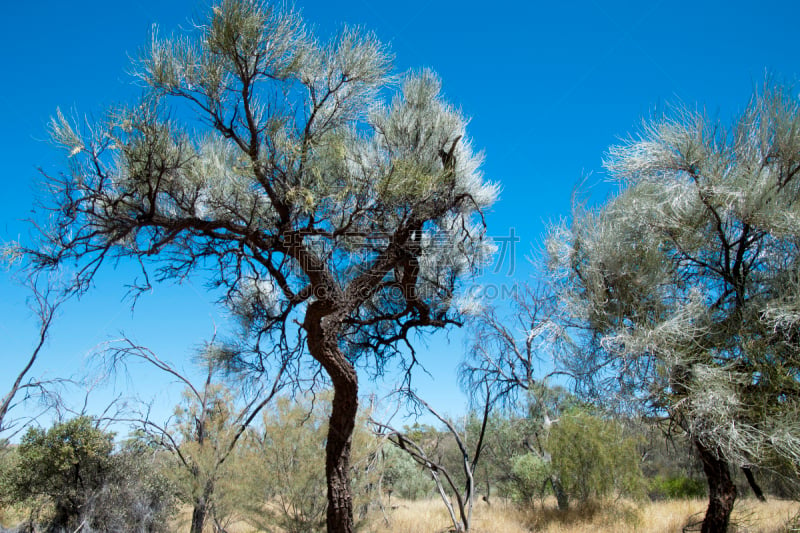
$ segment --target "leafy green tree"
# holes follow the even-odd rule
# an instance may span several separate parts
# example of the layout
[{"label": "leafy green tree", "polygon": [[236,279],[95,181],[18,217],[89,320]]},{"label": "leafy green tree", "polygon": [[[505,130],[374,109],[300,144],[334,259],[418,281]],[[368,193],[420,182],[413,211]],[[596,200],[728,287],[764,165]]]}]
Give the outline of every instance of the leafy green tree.
[{"label": "leafy green tree", "polygon": [[798,336],[800,287],[798,280],[800,220],[800,102],[793,91],[767,85],[750,102],[730,128],[695,111],[680,109],[673,115],[647,121],[640,136],[610,150],[605,165],[621,189],[604,205],[596,209],[576,208],[571,224],[555,227],[548,242],[553,274],[565,307],[576,322],[588,327],[587,342],[565,362],[588,392],[644,404],[661,416],[666,415],[689,436],[700,457],[709,486],[709,502],[702,531],[726,531],[737,493],[729,466],[768,465],[783,457],[797,465],[800,459],[800,340]]},{"label": "leafy green tree", "polygon": [[174,488],[162,471],[153,451],[135,440],[127,441],[117,453],[111,453],[113,435],[96,428],[89,417],[82,417],[54,426],[47,431],[31,428],[18,446],[4,452],[0,466],[0,502],[3,506],[16,504],[30,511],[29,528],[45,527],[49,531],[77,530],[87,531],[154,533],[165,532],[175,509]]},{"label": "leafy green tree", "polygon": [[113,453],[113,434],[98,428],[91,417],[82,416],[56,425],[49,429],[29,428],[7,464],[3,466],[2,499],[4,503],[18,503],[32,510],[32,527],[43,524],[49,532],[88,531],[154,533],[167,531],[167,525],[175,509],[174,487],[160,470],[152,449],[135,440],[127,442],[120,451]]},{"label": "leafy green tree", "polygon": [[[507,445],[508,454],[495,468],[506,470],[506,476],[501,478],[500,485],[507,495],[521,503],[529,503],[537,498],[541,499],[550,491],[558,497],[560,510],[568,509],[570,498],[585,503],[592,499],[601,499],[611,495],[642,496],[645,487],[639,452],[640,439],[612,418],[598,417],[579,407],[568,407],[564,407],[546,430],[524,419],[509,416],[508,421],[519,433],[507,429],[504,433],[517,441]],[[495,441],[490,439],[487,446],[490,450]],[[552,480],[558,480],[558,493]]]},{"label": "leafy green tree", "polygon": [[[495,409],[490,413],[483,432],[484,436],[484,441],[481,461],[477,464],[474,473],[476,492],[481,492],[483,500],[491,504],[492,490],[509,479],[511,457],[519,454],[523,448],[524,432],[523,428],[524,422],[520,425],[514,427],[510,417],[504,416]],[[478,442],[484,424],[480,413],[470,410],[464,420],[464,431],[466,443]],[[447,464],[452,464],[452,460],[447,460]],[[452,459],[458,460],[457,456]]]},{"label": "leafy green tree", "polygon": [[321,43],[310,34],[297,13],[250,0],[222,0],[189,35],[164,39],[156,34],[134,69],[147,94],[134,105],[112,109],[106,122],[78,128],[60,113],[52,122],[52,135],[69,156],[69,171],[50,177],[47,188],[52,194],[40,245],[29,253],[37,269],[49,269],[66,262],[75,267],[78,290],[85,290],[106,259],[129,258],[157,271],[146,279],[177,279],[201,270],[260,340],[263,352],[249,362],[254,370],[272,354],[279,360],[304,348],[328,376],[335,391],[326,440],[327,524],[330,532],[353,530],[353,512],[349,478],[351,441],[358,410],[356,361],[371,357],[379,370],[390,356],[406,357],[403,348],[419,328],[438,328],[460,323],[459,309],[452,305],[460,279],[486,258],[492,247],[485,238],[481,210],[493,202],[498,188],[485,182],[480,172],[481,156],[472,150],[461,114],[441,98],[439,79],[430,71],[411,72],[397,85],[387,48],[371,34],[347,27],[330,43]]},{"label": "leafy green tree", "polygon": [[[250,480],[256,486],[250,486],[245,490],[256,497],[245,498],[248,507],[246,515],[250,523],[259,529],[273,531],[275,526],[292,533],[319,531],[324,530],[326,516],[325,477],[320,447],[327,431],[323,405],[313,405],[309,402],[294,402],[289,397],[278,398],[274,409],[264,413],[255,441],[250,447],[249,456],[253,465]],[[318,394],[319,401],[329,403],[330,399]]]},{"label": "leafy green tree", "polygon": [[[476,473],[476,486],[481,490],[483,499],[490,504],[493,491],[505,497],[513,497],[511,486],[515,478],[513,471],[513,465],[515,458],[530,452],[526,445],[533,431],[530,419],[511,409],[493,411],[487,423],[483,456]],[[467,440],[472,443],[477,439],[480,429],[479,418],[472,412],[467,419]]]},{"label": "leafy green tree", "polygon": [[113,434],[104,432],[95,426],[92,419],[84,416],[60,423],[47,430],[31,427],[22,438],[18,448],[17,461],[8,474],[7,489],[11,501],[24,503],[40,509],[52,508],[52,515],[47,521],[52,532],[66,528],[73,530],[79,526],[79,521],[91,496],[101,488],[111,468],[111,453],[113,449]]},{"label": "leafy green tree", "polygon": [[234,458],[233,452],[241,426],[235,420],[236,414],[232,395],[223,384],[207,382],[202,389],[189,389],[185,391],[183,401],[176,407],[174,425],[166,428],[168,436],[163,433],[159,436],[162,447],[171,452],[173,469],[181,500],[192,506],[191,533],[202,533],[208,515],[218,521],[225,516],[220,505],[225,493],[225,483],[230,480],[229,462]]}]

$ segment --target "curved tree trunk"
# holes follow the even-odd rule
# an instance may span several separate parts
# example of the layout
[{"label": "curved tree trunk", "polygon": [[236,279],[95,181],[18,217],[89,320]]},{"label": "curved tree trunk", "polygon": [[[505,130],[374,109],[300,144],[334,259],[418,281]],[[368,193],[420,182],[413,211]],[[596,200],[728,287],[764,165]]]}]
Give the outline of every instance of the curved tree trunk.
[{"label": "curved tree trunk", "polygon": [[354,532],[353,508],[349,474],[351,445],[358,407],[358,381],[355,369],[338,347],[338,334],[342,324],[333,316],[326,316],[322,302],[316,302],[309,305],[304,326],[308,334],[307,340],[310,354],[324,367],[332,382],[334,391],[326,445],[326,470],[328,506],[327,511],[327,533],[350,533]]},{"label": "curved tree trunk", "polygon": [[700,456],[709,487],[709,505],[701,528],[701,533],[725,533],[728,529],[731,514],[737,494],[737,489],[732,480],[728,462],[724,459],[714,450],[708,448],[696,439],[695,444]]}]

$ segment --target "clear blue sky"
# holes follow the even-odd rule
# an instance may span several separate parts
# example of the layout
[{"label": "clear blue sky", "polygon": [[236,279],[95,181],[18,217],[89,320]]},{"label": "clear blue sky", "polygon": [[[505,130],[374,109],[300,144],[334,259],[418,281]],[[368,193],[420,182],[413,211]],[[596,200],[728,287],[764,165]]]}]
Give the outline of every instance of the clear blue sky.
[{"label": "clear blue sky", "polygon": [[[501,198],[487,217],[490,234],[501,238],[513,230],[521,240],[515,251],[515,277],[507,276],[508,256],[493,283],[511,283],[531,275],[525,259],[540,244],[547,222],[569,215],[571,190],[585,174],[602,181],[601,159],[607,147],[636,129],[641,120],[669,102],[684,102],[724,117],[738,112],[768,70],[779,79],[795,81],[800,71],[796,23],[800,6],[795,0],[737,1],[623,1],[527,2],[500,0],[489,2],[413,0],[401,3],[357,1],[339,2],[297,0],[297,5],[322,37],[332,34],[344,23],[360,25],[376,32],[395,52],[397,71],[428,66],[440,74],[447,97],[473,119],[467,132],[486,154],[485,175],[502,184]],[[203,11],[205,3],[179,0],[5,2],[0,54],[3,75],[0,90],[0,151],[3,155],[0,240],[26,239],[30,212],[39,181],[37,167],[56,173],[63,163],[58,152],[46,142],[46,124],[57,108],[97,117],[105,107],[139,94],[126,73],[130,59],[144,45],[154,22],[167,34]],[[130,272],[122,265],[117,272],[107,267],[89,296],[64,308],[34,374],[50,376],[79,373],[92,346],[125,332],[165,357],[188,366],[192,349],[225,320],[199,282],[180,287],[160,286],[142,298],[134,313],[123,299]],[[32,315],[25,309],[25,294],[0,272],[0,392],[4,392],[32,347],[36,332]],[[455,369],[463,354],[462,334],[450,331],[420,346],[421,359],[434,378],[418,373],[416,383],[423,397],[453,415],[463,410],[464,399],[457,387]],[[137,374],[134,388],[144,397],[180,390],[152,372]]]}]

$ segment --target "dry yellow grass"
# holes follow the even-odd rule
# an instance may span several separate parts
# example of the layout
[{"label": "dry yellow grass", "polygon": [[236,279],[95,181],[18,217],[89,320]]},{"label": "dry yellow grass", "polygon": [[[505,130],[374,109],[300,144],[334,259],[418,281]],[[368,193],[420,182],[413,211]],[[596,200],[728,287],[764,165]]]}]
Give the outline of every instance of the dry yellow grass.
[{"label": "dry yellow grass", "polygon": [[[575,508],[566,513],[557,512],[554,502],[546,502],[543,508],[539,505],[523,511],[508,503],[498,502],[488,506],[481,501],[473,511],[473,532],[478,533],[524,533],[528,532],[561,533],[646,533],[681,532],[684,526],[701,521],[707,502],[703,500],[678,500],[635,505],[629,502],[616,502],[579,509]],[[388,514],[389,524],[377,516],[365,530],[374,533],[428,533],[445,532],[452,528],[448,515],[441,501],[431,499],[413,502],[399,501]],[[788,522],[800,512],[800,508],[797,503],[772,499],[766,503],[745,499],[737,502],[733,515],[731,533],[776,533],[790,531],[787,527]]]},{"label": "dry yellow grass", "polygon": [[[489,506],[483,502],[477,502],[473,512],[472,532],[477,533],[648,533],[681,532],[684,525],[701,521],[706,505],[706,500],[675,500],[670,501],[635,504],[623,501],[580,509],[574,508],[566,513],[559,512],[552,501],[523,510],[507,502],[498,501]],[[381,512],[374,512],[359,529],[371,533],[442,533],[451,530],[452,526],[446,510],[439,499],[415,501],[393,501],[392,509],[387,509],[388,525]],[[792,531],[800,532],[800,528],[790,529],[787,524],[800,513],[800,503],[771,499],[766,503],[745,499],[737,501],[733,515],[731,533],[782,533]],[[190,509],[184,508],[172,525],[175,531],[187,531],[190,519]],[[5,509],[0,515],[2,525],[8,527],[19,522],[21,515],[13,510]],[[226,529],[232,533],[256,533],[253,529],[240,522],[231,524]]]},{"label": "dry yellow grass", "polygon": [[[440,499],[429,499],[416,501],[400,501],[394,504],[392,509],[387,511],[389,523],[382,517],[374,519],[367,531],[374,533],[415,533],[424,532],[429,533],[445,531],[453,527],[448,513]],[[476,533],[493,533],[497,532],[512,533],[523,533],[530,531],[524,527],[525,514],[512,505],[503,502],[494,504],[490,507],[482,502],[473,509],[472,530]]]}]

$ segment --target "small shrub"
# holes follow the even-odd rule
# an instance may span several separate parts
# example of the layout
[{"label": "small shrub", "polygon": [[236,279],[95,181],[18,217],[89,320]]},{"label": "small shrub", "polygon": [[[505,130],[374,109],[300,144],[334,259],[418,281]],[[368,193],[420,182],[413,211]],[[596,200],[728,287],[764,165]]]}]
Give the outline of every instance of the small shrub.
[{"label": "small shrub", "polygon": [[79,526],[81,513],[92,494],[100,488],[110,467],[110,458],[113,447],[113,434],[104,432],[94,427],[92,419],[88,417],[80,417],[58,424],[46,431],[31,427],[23,437],[17,451],[17,458],[13,466],[9,469],[6,488],[6,496],[10,502],[39,507],[42,511],[50,530],[55,531],[62,528],[74,529]]},{"label": "small shrub", "polygon": [[87,523],[96,531],[142,533],[159,533],[168,531],[168,522],[176,510],[176,487],[158,467],[158,461],[153,451],[134,442],[128,444],[123,450],[111,456],[111,467],[102,485],[87,502],[82,514]]},{"label": "small shrub", "polygon": [[548,481],[551,474],[551,469],[549,464],[535,454],[529,453],[512,458],[511,481],[505,486],[510,497],[515,501],[522,504],[529,503],[535,499],[543,499],[548,486]]},{"label": "small shrub", "polygon": [[636,439],[627,435],[622,425],[614,420],[600,417],[584,409],[576,408],[562,415],[557,423],[552,428],[547,440],[547,446],[552,456],[552,467],[558,474],[562,484],[569,495],[580,502],[587,502],[592,499],[601,500],[613,495],[638,498],[643,495],[646,487],[641,469]]},{"label": "small shrub", "polygon": [[[242,447],[240,468],[247,468],[237,479],[234,497],[248,525],[260,531],[282,531],[288,533],[310,533],[325,531],[327,503],[326,491],[324,442],[328,431],[328,422],[333,394],[326,391],[304,398],[280,397],[272,408],[262,412],[262,426]],[[375,472],[370,469],[368,464],[374,453],[376,441],[367,428],[362,414],[354,431],[350,464],[354,510],[358,512],[356,520],[361,519],[372,495],[369,489],[374,483]]]},{"label": "small shrub", "polygon": [[435,486],[429,474],[422,469],[408,454],[392,445],[386,445],[383,449],[384,456],[383,487],[385,491],[390,491],[393,496],[408,500],[415,500],[427,497],[434,493]]},{"label": "small shrub", "polygon": [[664,499],[685,499],[700,498],[706,495],[706,485],[703,481],[685,476],[657,476],[650,481],[649,494],[652,500]]},{"label": "small shrub", "polygon": [[174,491],[154,467],[153,455],[129,445],[119,453],[113,454],[113,434],[95,427],[93,419],[83,416],[54,426],[46,431],[38,428],[29,429],[7,464],[3,463],[1,491],[2,504],[18,504],[30,510],[27,525],[19,526],[18,531],[46,531],[54,533],[79,530],[85,533],[100,531],[108,533],[157,533],[166,530],[166,524],[174,508],[172,495]]}]

